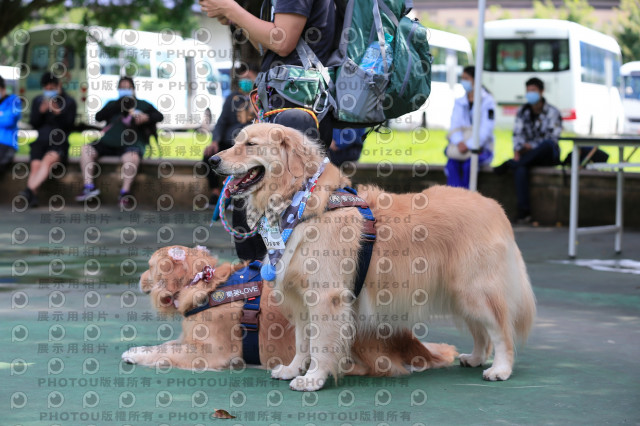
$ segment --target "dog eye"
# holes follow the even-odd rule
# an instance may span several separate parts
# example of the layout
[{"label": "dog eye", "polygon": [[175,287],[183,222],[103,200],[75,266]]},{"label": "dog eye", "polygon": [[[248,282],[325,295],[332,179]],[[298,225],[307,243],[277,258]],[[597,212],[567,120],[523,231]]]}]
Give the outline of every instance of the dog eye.
[{"label": "dog eye", "polygon": [[253,142],[247,142],[247,144],[245,145],[250,146],[256,146],[257,144]]}]

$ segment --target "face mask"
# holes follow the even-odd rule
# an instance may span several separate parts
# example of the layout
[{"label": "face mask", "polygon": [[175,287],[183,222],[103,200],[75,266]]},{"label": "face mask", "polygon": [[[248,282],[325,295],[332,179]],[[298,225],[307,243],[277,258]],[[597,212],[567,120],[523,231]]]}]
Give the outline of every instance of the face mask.
[{"label": "face mask", "polygon": [[240,79],[238,85],[239,83],[239,89],[244,92],[246,93],[250,93],[253,88],[253,81],[249,79]]},{"label": "face mask", "polygon": [[44,90],[44,97],[47,98],[53,98],[57,96],[58,95],[58,91],[56,90]]},{"label": "face mask", "polygon": [[128,97],[133,97],[133,89],[118,89],[119,98]]},{"label": "face mask", "polygon": [[540,99],[540,94],[537,92],[526,92],[526,97],[527,103],[532,105],[537,103]]},{"label": "face mask", "polygon": [[462,81],[461,79],[461,84],[465,91],[466,92],[468,93],[472,91],[473,87],[471,81],[463,79]]}]

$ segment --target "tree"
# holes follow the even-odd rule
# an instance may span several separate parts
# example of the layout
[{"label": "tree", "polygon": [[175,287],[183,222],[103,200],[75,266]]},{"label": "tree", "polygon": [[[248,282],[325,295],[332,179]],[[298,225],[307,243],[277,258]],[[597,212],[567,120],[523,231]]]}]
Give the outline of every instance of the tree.
[{"label": "tree", "polygon": [[618,28],[615,32],[615,36],[621,47],[623,57],[625,62],[636,60],[640,60],[640,0],[621,0],[620,11],[618,15]]},{"label": "tree", "polygon": [[192,8],[195,0],[173,0],[169,1],[161,0],[0,0],[0,9],[2,13],[0,17],[0,39],[7,37],[11,31],[22,24],[45,19],[50,14],[50,10],[67,11],[74,9],[83,11],[79,22],[88,25],[99,25],[113,28],[126,27],[132,27],[134,22],[142,16],[149,15],[154,17],[147,21],[148,29],[160,29],[169,27],[187,36],[195,25]]},{"label": "tree", "polygon": [[558,19],[572,21],[588,27],[593,27],[595,23],[594,8],[589,4],[587,0],[563,0],[563,7],[557,8],[551,0],[534,0],[533,4],[534,14],[534,18],[543,19]]}]

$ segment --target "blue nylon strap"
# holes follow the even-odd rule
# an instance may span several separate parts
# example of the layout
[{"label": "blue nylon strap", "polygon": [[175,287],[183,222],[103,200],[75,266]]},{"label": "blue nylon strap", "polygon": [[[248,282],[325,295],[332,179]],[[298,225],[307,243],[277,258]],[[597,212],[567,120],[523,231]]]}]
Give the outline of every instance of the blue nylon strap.
[{"label": "blue nylon strap", "polygon": [[[358,258],[357,271],[354,288],[354,292],[356,299],[360,293],[361,293],[371,260],[373,250],[373,246],[377,235],[373,234],[361,233],[364,238],[361,248],[358,253]],[[360,213],[366,220],[375,221],[372,211],[369,207],[357,207]],[[357,196],[357,192],[354,188],[348,187],[336,189],[336,192],[350,193]]]},{"label": "blue nylon strap", "polygon": [[233,285],[250,282],[261,281],[260,272],[260,268],[262,265],[262,263],[258,261],[254,261],[250,263],[250,264],[234,273],[229,277],[224,285],[217,287],[222,288]]}]

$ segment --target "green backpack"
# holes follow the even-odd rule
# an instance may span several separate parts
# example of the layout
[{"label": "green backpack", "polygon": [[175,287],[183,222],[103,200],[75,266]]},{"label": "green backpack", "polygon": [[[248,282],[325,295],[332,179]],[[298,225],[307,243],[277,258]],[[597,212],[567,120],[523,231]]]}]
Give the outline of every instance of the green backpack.
[{"label": "green backpack", "polygon": [[[268,105],[267,91],[271,88],[290,101],[314,111],[320,120],[329,112],[333,114],[337,127],[344,126],[355,127],[376,125],[418,109],[426,102],[431,90],[431,56],[427,39],[427,30],[417,20],[412,20],[405,15],[411,10],[412,2],[400,0],[336,0],[336,8],[343,23],[341,36],[339,44],[326,65],[321,63],[302,37],[296,47],[303,66],[281,65],[259,75],[257,81],[258,92],[262,105]],[[379,43],[384,69],[379,73],[365,70],[359,66],[368,47],[375,41]],[[385,59],[389,53],[393,56],[389,65]]]}]

